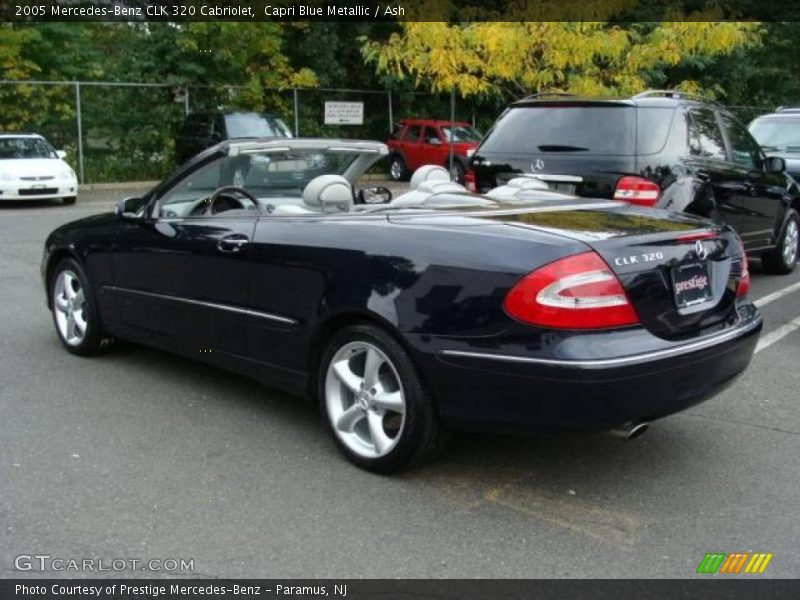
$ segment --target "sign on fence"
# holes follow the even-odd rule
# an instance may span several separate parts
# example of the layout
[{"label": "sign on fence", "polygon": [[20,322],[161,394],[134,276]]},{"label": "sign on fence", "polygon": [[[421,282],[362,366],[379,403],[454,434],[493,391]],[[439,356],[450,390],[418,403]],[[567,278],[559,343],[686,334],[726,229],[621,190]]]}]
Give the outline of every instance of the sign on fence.
[{"label": "sign on fence", "polygon": [[327,125],[363,125],[364,106],[364,102],[355,102],[325,101],[325,110],[324,123]]}]

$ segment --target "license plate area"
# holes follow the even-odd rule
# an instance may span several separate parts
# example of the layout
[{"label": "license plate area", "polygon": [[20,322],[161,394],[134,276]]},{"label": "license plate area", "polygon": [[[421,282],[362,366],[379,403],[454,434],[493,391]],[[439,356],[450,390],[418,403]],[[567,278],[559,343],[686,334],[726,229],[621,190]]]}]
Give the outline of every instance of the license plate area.
[{"label": "license plate area", "polygon": [[702,303],[712,299],[711,281],[709,276],[708,265],[704,262],[694,262],[685,264],[672,268],[671,272],[675,304],[679,309]]},{"label": "license plate area", "polygon": [[570,183],[548,181],[547,184],[551,190],[567,194],[574,195],[576,191],[576,184]]}]

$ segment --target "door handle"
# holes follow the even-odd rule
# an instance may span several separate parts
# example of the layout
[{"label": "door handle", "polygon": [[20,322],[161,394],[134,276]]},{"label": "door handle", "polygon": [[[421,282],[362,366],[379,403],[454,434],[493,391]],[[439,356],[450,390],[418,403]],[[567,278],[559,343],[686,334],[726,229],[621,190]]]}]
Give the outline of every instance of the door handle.
[{"label": "door handle", "polygon": [[231,253],[238,252],[250,242],[246,235],[238,234],[233,234],[224,237],[219,240],[217,244],[217,247],[220,252]]}]

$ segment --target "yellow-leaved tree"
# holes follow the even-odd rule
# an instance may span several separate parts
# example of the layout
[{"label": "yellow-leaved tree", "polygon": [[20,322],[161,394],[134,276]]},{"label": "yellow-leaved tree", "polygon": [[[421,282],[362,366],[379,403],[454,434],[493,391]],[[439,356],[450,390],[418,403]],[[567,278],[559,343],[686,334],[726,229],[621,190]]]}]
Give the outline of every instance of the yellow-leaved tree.
[{"label": "yellow-leaved tree", "polygon": [[[630,94],[645,90],[654,79],[667,86],[696,92],[700,86],[690,78],[675,80],[653,77],[686,61],[701,61],[729,53],[741,46],[758,42],[760,27],[758,23],[703,20],[687,21],[685,16],[673,14],[674,20],[653,23],[573,22],[479,22],[460,24],[441,22],[402,22],[401,32],[392,34],[386,41],[363,40],[362,53],[367,63],[374,65],[378,73],[402,80],[411,78],[416,85],[438,93],[454,90],[463,97],[501,94],[513,97],[541,91],[558,91],[586,95],[609,95]],[[713,15],[692,16],[696,19],[711,19]],[[723,90],[708,90],[712,95]]]}]

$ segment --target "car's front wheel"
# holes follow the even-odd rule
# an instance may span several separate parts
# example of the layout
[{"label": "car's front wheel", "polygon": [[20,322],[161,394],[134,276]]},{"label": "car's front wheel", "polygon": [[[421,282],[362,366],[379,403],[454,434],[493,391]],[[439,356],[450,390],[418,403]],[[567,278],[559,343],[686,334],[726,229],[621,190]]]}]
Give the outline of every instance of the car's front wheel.
[{"label": "car's front wheel", "polygon": [[96,354],[111,341],[103,332],[98,310],[90,284],[80,264],[73,259],[64,259],[55,267],[50,282],[50,296],[53,319],[57,334],[65,348],[71,353],[85,356]]},{"label": "car's front wheel", "polygon": [[407,467],[432,456],[442,447],[444,438],[433,403],[424,389],[414,366],[405,350],[394,338],[379,328],[366,324],[347,327],[334,336],[325,350],[320,365],[318,390],[321,408],[327,424],[339,449],[349,460],[361,468],[380,473],[390,473]]},{"label": "car's front wheel", "polygon": [[66,197],[62,198],[62,201],[64,205],[74,205],[76,202],[77,198],[73,196],[74,197]]},{"label": "car's front wheel", "polygon": [[775,248],[767,252],[762,255],[762,260],[765,271],[775,274],[787,274],[792,272],[796,266],[800,249],[800,218],[795,210],[789,209],[789,213],[782,231],[778,238],[778,242]]}]

